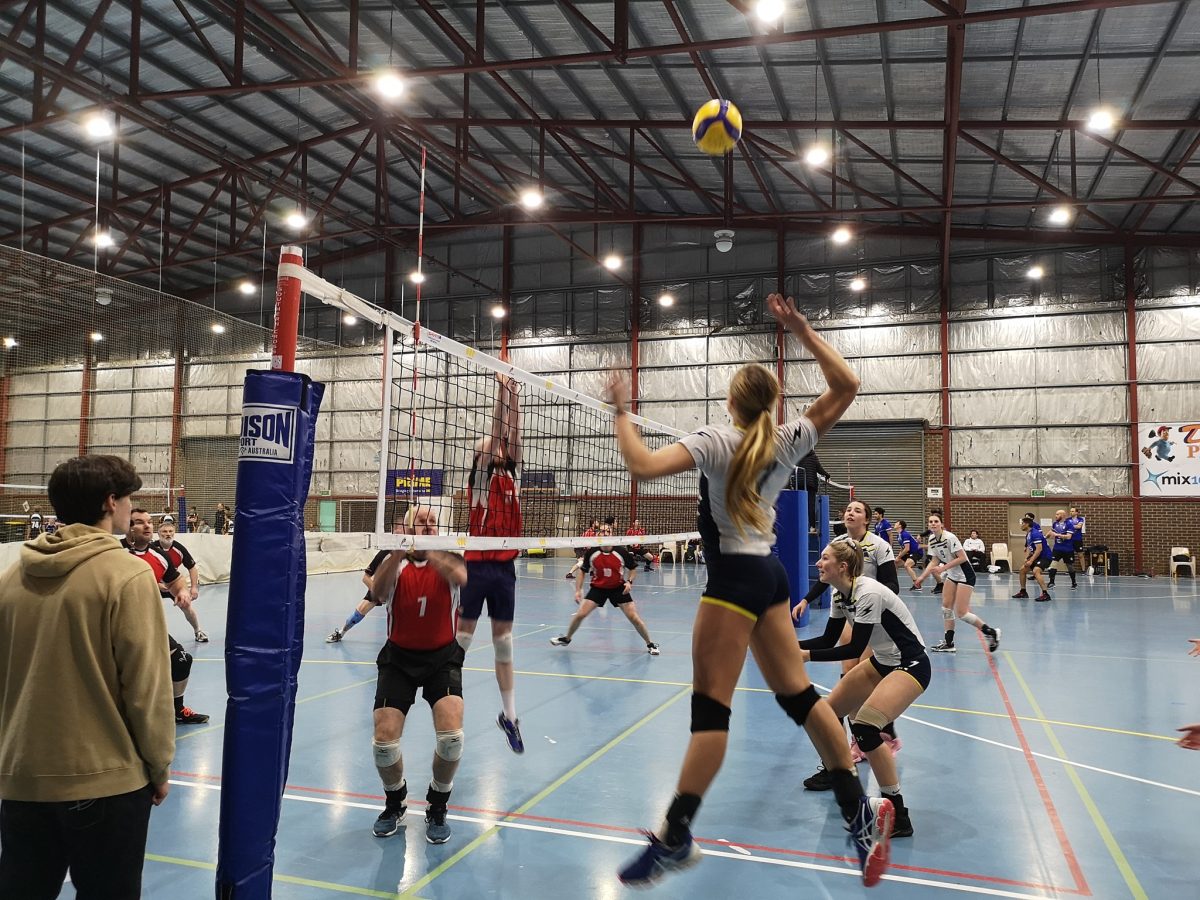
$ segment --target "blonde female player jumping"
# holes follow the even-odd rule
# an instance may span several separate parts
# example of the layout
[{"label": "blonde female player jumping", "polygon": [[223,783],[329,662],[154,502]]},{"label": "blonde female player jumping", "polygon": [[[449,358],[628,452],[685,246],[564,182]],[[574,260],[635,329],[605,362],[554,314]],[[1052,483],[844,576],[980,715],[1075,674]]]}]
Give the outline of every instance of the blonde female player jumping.
[{"label": "blonde female player jumping", "polygon": [[773,373],[760,364],[745,365],[731,379],[727,404],[733,425],[708,425],[666,447],[650,452],[625,412],[629,388],[622,378],[610,383],[618,444],[631,475],[640,481],[700,469],[699,527],[707,558],[708,581],[695,619],[692,654],[691,737],[674,797],[661,826],[641,853],[618,871],[622,883],[645,887],[667,874],[699,863],[701,852],[691,836],[691,824],[725,754],[734,690],[749,648],[783,711],[807,731],[834,779],[833,789],[859,858],[864,885],[875,885],[887,867],[893,807],[887,799],[868,799],[852,770],[851,755],[832,709],[821,698],[807,676],[789,615],[787,575],[772,551],[775,501],[799,462],[852,404],[860,383],[841,356],[815,332],[791,299],[773,293],[768,299],[768,311],[792,332],[819,364],[828,386],[802,417],[779,427],[773,423],[781,388]]},{"label": "blonde female player jumping", "polygon": [[940,515],[931,512],[927,521],[931,532],[928,540],[929,564],[916,582],[917,587],[929,575],[943,575],[942,613],[945,631],[943,640],[929,649],[935,652],[955,653],[955,617],[959,618],[981,631],[988,640],[988,650],[993,653],[998,647],[1001,631],[993,628],[970,611],[970,599],[976,579],[975,573],[959,540],[954,534],[946,530]]}]

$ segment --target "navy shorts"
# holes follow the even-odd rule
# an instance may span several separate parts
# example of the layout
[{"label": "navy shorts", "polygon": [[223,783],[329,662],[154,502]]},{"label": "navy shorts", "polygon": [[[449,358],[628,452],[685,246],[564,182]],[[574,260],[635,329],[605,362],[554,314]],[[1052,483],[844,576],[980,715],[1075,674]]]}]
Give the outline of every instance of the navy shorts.
[{"label": "navy shorts", "polygon": [[516,579],[515,566],[512,561],[494,561],[481,560],[466,562],[467,582],[460,588],[460,617],[469,620],[479,620],[486,602],[489,617],[495,621],[513,622],[515,614],[515,589]]},{"label": "navy shorts", "polygon": [[928,656],[923,653],[915,659],[893,666],[881,663],[874,657],[870,657],[870,662],[882,678],[893,672],[898,671],[905,672],[916,680],[923,690],[928,689],[931,679],[931,665]]},{"label": "navy shorts", "polygon": [[787,573],[776,555],[758,556],[735,554],[709,555],[707,562],[708,580],[701,602],[711,603],[733,609],[756,621],[771,606],[788,602],[790,594]]},{"label": "navy shorts", "polygon": [[1075,554],[1074,549],[1056,550],[1053,551],[1052,558],[1053,560],[1062,561],[1066,563],[1068,567],[1073,566]]},{"label": "navy shorts", "polygon": [[630,602],[634,599],[631,594],[626,594],[623,587],[606,588],[591,586],[585,597],[599,607],[603,607],[606,603],[611,603],[614,608]]}]

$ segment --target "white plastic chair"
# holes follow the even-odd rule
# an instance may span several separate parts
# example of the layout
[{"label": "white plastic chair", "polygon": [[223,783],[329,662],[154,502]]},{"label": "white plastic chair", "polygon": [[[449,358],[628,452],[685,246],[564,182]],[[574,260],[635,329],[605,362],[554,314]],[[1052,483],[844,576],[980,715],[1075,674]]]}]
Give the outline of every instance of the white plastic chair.
[{"label": "white plastic chair", "polygon": [[1009,549],[1007,543],[998,542],[992,544],[991,551],[991,565],[998,567],[1002,559],[1005,563],[1011,573],[1012,567]]},{"label": "white plastic chair", "polygon": [[[1181,568],[1186,568],[1190,577],[1195,578],[1195,570],[1191,553],[1189,549],[1185,547],[1172,547],[1170,551],[1171,560],[1170,563],[1172,577],[1178,577],[1178,570]],[[1186,556],[1187,560],[1179,560],[1175,558],[1178,556]]]}]

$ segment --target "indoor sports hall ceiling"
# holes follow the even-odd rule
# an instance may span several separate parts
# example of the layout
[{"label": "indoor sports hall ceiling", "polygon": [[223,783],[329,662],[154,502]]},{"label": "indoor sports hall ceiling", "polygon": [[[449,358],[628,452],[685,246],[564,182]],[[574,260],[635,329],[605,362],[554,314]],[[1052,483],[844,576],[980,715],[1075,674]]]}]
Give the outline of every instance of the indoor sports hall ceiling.
[{"label": "indoor sports hall ceiling", "polygon": [[[1200,61],[1200,3],[1183,0],[785,0],[782,20],[767,26],[755,14],[757,0],[117,0],[0,0],[0,242],[92,267],[96,221],[116,242],[97,257],[101,271],[194,294],[230,279],[293,235],[282,220],[302,210],[311,260],[344,260],[388,246],[415,244],[422,147],[429,153],[425,216],[430,235],[494,225],[661,222],[825,232],[842,220],[884,234],[1044,243],[1200,246]],[[745,137],[732,155],[715,161],[694,149],[689,130],[694,110],[713,95],[732,99],[745,117]],[[403,79],[403,96],[385,101],[376,83],[384,69]],[[96,113],[109,118],[116,137],[90,138],[84,124]],[[517,199],[532,184],[544,189],[545,205],[529,211]],[[1116,120],[1106,129],[1088,123],[1097,106]],[[830,153],[823,163],[804,162],[814,143]]]}]

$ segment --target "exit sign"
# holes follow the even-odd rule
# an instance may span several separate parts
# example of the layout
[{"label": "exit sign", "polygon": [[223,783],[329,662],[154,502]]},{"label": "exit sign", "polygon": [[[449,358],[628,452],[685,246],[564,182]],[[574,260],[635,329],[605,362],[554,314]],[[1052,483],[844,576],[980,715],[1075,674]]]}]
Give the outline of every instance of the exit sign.
[{"label": "exit sign", "polygon": [[1041,489],[1031,489],[1030,494],[1031,498],[1046,498],[1046,491]]}]

